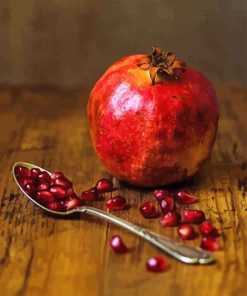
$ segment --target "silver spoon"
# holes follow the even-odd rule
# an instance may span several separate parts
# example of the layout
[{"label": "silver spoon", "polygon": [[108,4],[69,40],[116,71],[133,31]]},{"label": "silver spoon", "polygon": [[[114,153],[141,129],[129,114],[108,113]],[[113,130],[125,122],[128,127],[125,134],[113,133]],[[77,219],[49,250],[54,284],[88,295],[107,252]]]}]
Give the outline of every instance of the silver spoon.
[{"label": "silver spoon", "polygon": [[31,197],[23,190],[15,176],[15,166],[22,166],[26,167],[30,169],[34,168],[38,168],[42,171],[46,171],[47,173],[51,175],[50,172],[42,168],[32,164],[23,162],[18,162],[13,165],[12,171],[15,181],[25,196],[39,207],[53,215],[67,216],[77,212],[84,213],[98,217],[109,221],[141,237],[147,241],[178,260],[185,263],[192,264],[209,264],[215,260],[213,256],[209,252],[205,251],[198,247],[197,248],[188,246],[182,243],[177,242],[167,237],[158,234],[141,227],[117,217],[113,215],[96,208],[86,206],[82,206],[75,209],[64,212],[55,211],[48,209],[39,203]]}]

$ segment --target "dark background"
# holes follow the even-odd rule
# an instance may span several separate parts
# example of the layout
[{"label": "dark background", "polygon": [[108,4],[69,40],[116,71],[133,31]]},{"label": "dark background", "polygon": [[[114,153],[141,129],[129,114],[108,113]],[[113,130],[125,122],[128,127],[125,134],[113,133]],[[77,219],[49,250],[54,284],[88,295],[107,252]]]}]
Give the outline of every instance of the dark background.
[{"label": "dark background", "polygon": [[123,56],[136,53],[149,53],[151,46],[158,45],[163,48],[174,52],[192,66],[204,72],[214,81],[241,84],[246,83],[246,56],[247,48],[246,35],[247,13],[247,0],[217,0],[199,1],[193,0],[185,1],[163,0],[154,1],[134,0],[105,1],[96,0],[0,0],[0,84],[21,85],[53,85],[65,87],[90,87],[113,61]]}]

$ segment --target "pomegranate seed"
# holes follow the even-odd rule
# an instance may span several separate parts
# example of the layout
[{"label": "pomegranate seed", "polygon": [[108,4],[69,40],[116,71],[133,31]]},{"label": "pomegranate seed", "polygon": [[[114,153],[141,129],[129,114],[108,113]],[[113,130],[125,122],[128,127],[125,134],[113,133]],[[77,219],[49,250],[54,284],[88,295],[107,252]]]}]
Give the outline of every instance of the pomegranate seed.
[{"label": "pomegranate seed", "polygon": [[33,184],[27,184],[24,189],[27,194],[32,197],[36,194],[37,190],[36,186]]},{"label": "pomegranate seed", "polygon": [[205,215],[203,211],[197,210],[185,210],[183,214],[183,218],[184,222],[189,223],[195,224],[199,224],[203,222],[205,219]]},{"label": "pomegranate seed", "polygon": [[21,186],[24,188],[26,185],[30,184],[34,184],[34,180],[32,178],[28,177],[24,178],[23,178],[19,181]]},{"label": "pomegranate seed", "polygon": [[164,189],[156,189],[155,191],[154,189],[154,194],[155,198],[159,201],[163,200],[165,197],[169,196],[169,194],[168,190]]},{"label": "pomegranate seed", "polygon": [[220,249],[220,248],[219,244],[216,239],[208,237],[203,237],[201,241],[201,248],[202,248],[208,251],[216,251]]},{"label": "pomegranate seed", "polygon": [[63,177],[55,179],[54,184],[55,185],[61,186],[67,189],[72,187],[73,183],[72,185],[72,182],[65,177]]},{"label": "pomegranate seed", "polygon": [[190,240],[196,238],[196,234],[195,230],[193,226],[189,224],[182,224],[184,225],[179,226],[178,231],[179,236],[184,240]]},{"label": "pomegranate seed", "polygon": [[196,197],[183,191],[181,191],[177,193],[176,198],[177,202],[184,205],[191,204],[195,203],[197,201]]},{"label": "pomegranate seed", "polygon": [[36,179],[41,172],[42,171],[38,168],[32,168],[30,171],[31,177],[35,179]]},{"label": "pomegranate seed", "polygon": [[172,212],[169,212],[161,218],[161,223],[163,226],[174,227],[179,225],[181,221],[181,215],[178,213],[174,211],[170,211]]},{"label": "pomegranate seed", "polygon": [[112,180],[108,179],[101,179],[97,182],[96,186],[97,190],[102,193],[107,192],[112,192],[114,190],[113,185],[113,184]]},{"label": "pomegranate seed", "polygon": [[152,272],[161,272],[167,269],[167,264],[166,259],[162,256],[153,256],[147,260],[146,265],[147,269]]},{"label": "pomegranate seed", "polygon": [[51,174],[51,179],[54,180],[58,179],[59,178],[63,178],[64,176],[65,175],[61,172],[55,172]]},{"label": "pomegranate seed", "polygon": [[107,199],[106,206],[107,208],[111,210],[121,210],[125,208],[127,204],[127,203],[126,199],[122,196],[120,195],[118,195],[114,197],[108,200]]},{"label": "pomegranate seed", "polygon": [[140,205],[139,209],[143,217],[148,219],[151,218],[156,218],[158,215],[158,213],[157,213],[155,205],[151,201],[148,201],[144,202],[144,203]]},{"label": "pomegranate seed", "polygon": [[44,183],[48,183],[50,184],[51,179],[49,174],[45,171],[44,171],[40,173],[37,178],[38,180],[38,182],[39,184]]},{"label": "pomegranate seed", "polygon": [[55,201],[49,203],[46,205],[46,209],[47,208],[54,211],[62,211],[64,210],[64,206],[61,202]]},{"label": "pomegranate seed", "polygon": [[90,189],[82,192],[81,195],[81,199],[88,200],[99,200],[101,196],[96,187],[94,187]]},{"label": "pomegranate seed", "polygon": [[21,166],[17,166],[16,168],[15,166],[15,176],[18,178],[26,177],[30,177],[31,175],[30,170],[26,167]]},{"label": "pomegranate seed", "polygon": [[210,221],[206,221],[201,224],[200,224],[199,228],[200,232],[201,233],[203,237],[208,237],[215,238],[219,236],[219,233],[217,228],[213,226],[211,222]]},{"label": "pomegranate seed", "polygon": [[82,205],[81,200],[78,198],[74,197],[70,197],[68,198],[67,198],[64,205],[66,210],[68,211],[74,209],[75,209]]},{"label": "pomegranate seed", "polygon": [[166,214],[174,209],[175,206],[173,198],[169,197],[165,197],[164,199],[160,201],[160,207],[162,214]]},{"label": "pomegranate seed", "polygon": [[51,202],[54,201],[54,197],[52,193],[48,191],[38,191],[36,195],[36,200],[42,204],[46,204]]},{"label": "pomegranate seed", "polygon": [[50,192],[52,193],[55,198],[64,199],[66,196],[66,191],[63,187],[59,186],[54,186],[50,188]]},{"label": "pomegranate seed", "polygon": [[47,190],[45,191],[49,190],[50,186],[49,183],[42,183],[38,185],[38,191],[40,191]]},{"label": "pomegranate seed", "polygon": [[113,236],[110,240],[110,245],[113,250],[117,253],[123,254],[127,252],[128,250],[126,246],[123,241],[119,235],[117,235]]},{"label": "pomegranate seed", "polygon": [[77,197],[78,198],[77,194],[74,192],[73,188],[69,188],[68,190],[67,188],[66,195],[68,197]]}]

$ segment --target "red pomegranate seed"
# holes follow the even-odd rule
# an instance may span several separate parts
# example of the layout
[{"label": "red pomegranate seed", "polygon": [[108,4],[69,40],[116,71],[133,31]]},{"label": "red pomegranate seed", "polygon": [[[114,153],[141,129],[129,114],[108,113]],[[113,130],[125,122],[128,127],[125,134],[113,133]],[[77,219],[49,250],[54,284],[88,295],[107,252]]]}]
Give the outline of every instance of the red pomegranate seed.
[{"label": "red pomegranate seed", "polygon": [[169,194],[168,190],[164,189],[156,189],[155,191],[154,189],[154,194],[155,198],[159,201],[163,200],[165,197],[169,196]]},{"label": "red pomegranate seed", "polygon": [[161,272],[167,269],[167,264],[166,259],[162,256],[153,256],[147,260],[146,265],[147,269],[152,272]]},{"label": "red pomegranate seed", "polygon": [[62,211],[66,210],[64,208],[64,206],[61,202],[57,201],[54,201],[49,203],[46,205],[46,209],[47,208],[54,211]]},{"label": "red pomegranate seed", "polygon": [[161,223],[163,226],[174,227],[179,225],[181,221],[181,215],[178,213],[174,211],[170,211],[172,212],[169,212],[161,218]]},{"label": "red pomegranate seed", "polygon": [[197,210],[185,210],[183,214],[183,221],[187,223],[198,224],[202,223],[205,219],[205,215],[203,211]]},{"label": "red pomegranate seed", "polygon": [[54,185],[61,186],[67,189],[72,187],[73,183],[72,185],[72,182],[65,177],[63,177],[55,179],[54,184]]},{"label": "red pomegranate seed", "polygon": [[144,202],[144,203],[140,205],[139,209],[143,217],[148,219],[151,218],[156,218],[158,215],[158,211],[157,213],[156,208],[153,202],[149,201],[148,201]]},{"label": "red pomegranate seed", "polygon": [[50,186],[49,183],[42,183],[38,185],[38,191],[40,191],[47,190],[45,191],[49,190]]},{"label": "red pomegranate seed", "polygon": [[51,180],[50,176],[46,171],[42,171],[38,176],[37,179],[39,184],[44,183],[49,183],[49,185]]},{"label": "red pomegranate seed", "polygon": [[181,191],[177,193],[176,198],[177,202],[184,205],[191,204],[195,203],[197,201],[196,197],[184,191]]},{"label": "red pomegranate seed", "polygon": [[41,172],[42,171],[38,168],[32,168],[30,171],[31,177],[35,179],[36,179]]},{"label": "red pomegranate seed", "polygon": [[59,186],[52,186],[50,189],[50,191],[56,199],[57,198],[60,199],[64,199],[66,196],[66,191],[63,187]]},{"label": "red pomegranate seed", "polygon": [[117,235],[113,236],[110,240],[110,245],[113,250],[117,253],[122,254],[126,253],[128,250],[128,249],[119,235]]},{"label": "red pomegranate seed", "polygon": [[208,237],[215,238],[219,236],[219,233],[217,228],[213,226],[211,222],[210,221],[206,221],[199,225],[200,234],[201,233],[203,237]]},{"label": "red pomegranate seed", "polygon": [[27,178],[23,178],[19,181],[21,186],[24,188],[26,185],[30,184],[34,184],[34,180],[30,177],[25,177]]},{"label": "red pomegranate seed", "polygon": [[174,209],[175,206],[173,198],[169,197],[165,197],[164,199],[160,201],[160,207],[162,214],[166,214]]},{"label": "red pomegranate seed", "polygon": [[67,188],[66,195],[68,197],[77,197],[78,198],[77,194],[74,192],[73,188],[69,188],[68,190]]},{"label": "red pomegranate seed", "polygon": [[96,186],[97,190],[102,193],[107,192],[112,192],[114,190],[113,185],[113,184],[112,180],[108,179],[101,179],[97,182]]},{"label": "red pomegranate seed", "polygon": [[30,170],[26,167],[21,166],[17,166],[16,168],[15,166],[15,176],[18,178],[26,177],[30,177],[31,175]]},{"label": "red pomegranate seed", "polygon": [[63,178],[64,176],[65,175],[61,172],[53,172],[51,175],[51,179],[54,180],[58,179],[59,178]]},{"label": "red pomegranate seed", "polygon": [[201,241],[201,248],[204,249],[208,251],[216,251],[220,249],[219,243],[218,243],[216,239],[208,237],[203,237]]},{"label": "red pomegranate seed", "polygon": [[67,211],[78,208],[78,207],[82,205],[82,201],[78,198],[74,197],[71,197],[67,198],[64,204],[65,208],[66,212]]},{"label": "red pomegranate seed", "polygon": [[94,188],[91,188],[87,190],[82,192],[81,195],[81,199],[88,200],[98,200],[102,197],[101,196],[97,189],[95,188],[97,187],[92,187]]},{"label": "red pomegranate seed", "polygon": [[38,202],[42,204],[46,204],[51,202],[54,201],[54,197],[52,193],[48,191],[38,191],[36,195],[36,198],[35,198]]},{"label": "red pomegranate seed", "polygon": [[184,240],[191,240],[195,238],[196,238],[196,234],[195,230],[193,226],[189,224],[184,224],[180,226],[179,225],[178,232],[179,236]]},{"label": "red pomegranate seed", "polygon": [[37,190],[36,186],[33,184],[27,184],[24,189],[24,190],[28,195],[32,197],[36,194]]},{"label": "red pomegranate seed", "polygon": [[111,210],[121,210],[125,208],[127,204],[127,203],[126,199],[122,196],[120,195],[118,195],[114,197],[108,200],[107,199],[106,206],[107,208]]}]

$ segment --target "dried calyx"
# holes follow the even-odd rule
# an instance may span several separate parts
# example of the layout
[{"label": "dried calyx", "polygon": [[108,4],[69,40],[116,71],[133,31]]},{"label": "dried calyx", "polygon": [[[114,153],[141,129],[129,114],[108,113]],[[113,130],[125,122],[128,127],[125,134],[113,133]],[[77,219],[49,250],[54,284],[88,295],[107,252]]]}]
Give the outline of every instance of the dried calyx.
[{"label": "dried calyx", "polygon": [[157,80],[157,76],[160,80],[165,80],[170,78],[173,79],[179,79],[178,72],[184,72],[186,64],[180,60],[178,58],[176,55],[170,52],[166,52],[162,51],[159,47],[152,47],[152,54],[142,61],[137,65],[143,70],[149,70],[150,77],[153,85],[154,85]]}]

